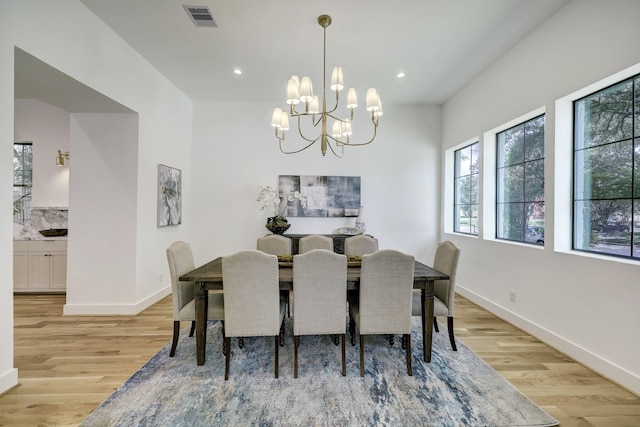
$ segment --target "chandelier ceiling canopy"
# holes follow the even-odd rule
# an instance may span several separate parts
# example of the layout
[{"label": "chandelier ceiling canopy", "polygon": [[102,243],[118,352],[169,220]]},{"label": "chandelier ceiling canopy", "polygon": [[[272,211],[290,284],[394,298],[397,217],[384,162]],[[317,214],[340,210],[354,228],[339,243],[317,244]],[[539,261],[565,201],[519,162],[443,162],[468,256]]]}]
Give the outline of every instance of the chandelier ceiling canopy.
[{"label": "chandelier ceiling canopy", "polygon": [[[320,15],[317,22],[323,29],[324,36],[323,49],[323,80],[322,101],[321,105],[318,95],[314,95],[312,83],[310,77],[305,76],[300,79],[297,75],[293,75],[288,81],[286,89],[286,103],[289,109],[274,108],[271,125],[275,128],[275,133],[281,152],[285,154],[299,153],[320,141],[321,152],[324,157],[328,149],[337,157],[343,157],[345,146],[360,146],[369,144],[375,139],[378,125],[379,118],[383,113],[381,100],[375,88],[368,88],[366,96],[366,111],[372,125],[372,137],[366,142],[355,142],[351,140],[352,130],[351,125],[358,102],[356,91],[352,88],[348,89],[345,106],[347,110],[342,117],[338,112],[340,93],[344,88],[342,67],[334,67],[332,72],[330,89],[335,92],[335,104],[331,109],[327,109],[326,88],[326,29],[331,23],[331,17],[327,15]],[[289,120],[290,116],[293,121],[297,121],[297,128],[304,145],[289,150],[284,142],[286,133],[290,129]],[[305,135],[301,127],[303,118],[310,120],[314,128],[320,127],[320,133],[316,136],[311,138]],[[332,131],[327,130],[330,121]]]}]

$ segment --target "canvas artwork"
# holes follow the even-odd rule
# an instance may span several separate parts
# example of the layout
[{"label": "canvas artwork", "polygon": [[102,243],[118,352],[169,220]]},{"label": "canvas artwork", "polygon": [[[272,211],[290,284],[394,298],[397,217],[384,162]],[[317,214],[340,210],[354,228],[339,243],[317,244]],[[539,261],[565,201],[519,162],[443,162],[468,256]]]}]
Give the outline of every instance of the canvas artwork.
[{"label": "canvas artwork", "polygon": [[[284,203],[288,203],[283,216],[294,217],[357,217],[360,204],[361,178],[345,176],[312,176],[280,175],[279,180],[279,192],[282,199],[280,210],[284,209]],[[287,200],[288,196],[296,191],[300,192],[300,198],[292,200]]]},{"label": "canvas artwork", "polygon": [[160,164],[158,166],[158,227],[182,224],[181,223],[182,214],[181,209],[181,170]]}]

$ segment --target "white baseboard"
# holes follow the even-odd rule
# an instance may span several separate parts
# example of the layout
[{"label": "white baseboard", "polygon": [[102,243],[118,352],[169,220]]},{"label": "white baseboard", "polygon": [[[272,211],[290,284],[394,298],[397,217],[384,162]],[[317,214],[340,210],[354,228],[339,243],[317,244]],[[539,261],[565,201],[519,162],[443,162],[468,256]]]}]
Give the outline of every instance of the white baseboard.
[{"label": "white baseboard", "polygon": [[165,297],[172,293],[170,285],[134,304],[65,304],[63,308],[63,315],[92,315],[96,316],[111,315],[136,315]]},{"label": "white baseboard", "polygon": [[10,390],[18,385],[18,369],[12,368],[0,375],[0,395]]},{"label": "white baseboard", "polygon": [[640,377],[583,348],[552,332],[528,320],[457,284],[456,292],[469,300],[535,337],[546,344],[556,349],[617,384],[635,394],[640,396]]}]

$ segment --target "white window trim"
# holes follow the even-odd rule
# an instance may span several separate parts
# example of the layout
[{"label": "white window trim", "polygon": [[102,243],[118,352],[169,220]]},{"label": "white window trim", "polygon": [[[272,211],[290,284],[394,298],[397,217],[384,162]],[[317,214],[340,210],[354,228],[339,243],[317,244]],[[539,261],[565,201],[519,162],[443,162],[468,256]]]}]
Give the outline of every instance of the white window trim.
[{"label": "white window trim", "polygon": [[[535,245],[519,242],[505,240],[496,238],[496,165],[497,143],[497,134],[503,131],[542,115],[546,113],[546,107],[542,106],[488,131],[483,134],[482,152],[481,156],[483,166],[482,171],[482,203],[482,221],[483,239],[507,244],[518,245],[543,250],[543,246]],[[546,116],[545,118],[545,177],[547,174],[547,129],[548,131]],[[547,219],[545,214],[545,239],[547,234]],[[545,189],[545,212],[546,210],[546,187]]]},{"label": "white window trim", "polygon": [[555,101],[555,134],[554,153],[555,157],[554,176],[554,251],[586,257],[636,265],[640,264],[637,260],[613,257],[609,256],[572,250],[572,213],[573,195],[572,191],[573,173],[573,102],[588,95],[615,84],[640,73],[640,63],[639,63],[561,98]]},{"label": "white window trim", "polygon": [[[448,149],[445,152],[445,158],[443,186],[444,190],[443,197],[443,225],[444,233],[453,234],[473,238],[480,238],[483,229],[479,226],[478,235],[474,235],[465,233],[459,233],[454,231],[454,201],[455,185],[454,181],[455,161],[455,151],[466,147],[475,143],[479,143],[479,153],[482,156],[482,145],[479,137],[475,137]],[[480,198],[482,193],[482,157],[481,157],[478,165],[479,169],[478,198],[479,203],[478,208],[478,215],[480,219],[482,216]]]}]

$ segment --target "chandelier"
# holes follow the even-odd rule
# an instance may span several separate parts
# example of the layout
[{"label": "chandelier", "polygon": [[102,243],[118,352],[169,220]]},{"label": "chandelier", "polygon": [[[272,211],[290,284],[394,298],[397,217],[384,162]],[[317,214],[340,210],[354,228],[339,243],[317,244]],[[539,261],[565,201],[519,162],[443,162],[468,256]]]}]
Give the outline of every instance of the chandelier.
[{"label": "chandelier", "polygon": [[[320,105],[318,96],[313,94],[313,87],[310,77],[305,76],[301,79],[296,75],[291,76],[287,84],[287,97],[286,102],[289,106],[289,112],[276,107],[273,113],[271,125],[275,128],[275,135],[278,140],[280,151],[285,154],[291,154],[298,153],[308,148],[319,140],[322,154],[325,157],[328,147],[336,157],[343,157],[345,146],[360,146],[369,144],[375,139],[377,130],[379,117],[383,114],[381,100],[375,88],[368,88],[366,98],[366,108],[373,127],[373,134],[370,140],[358,143],[351,141],[353,113],[358,104],[355,88],[350,88],[347,92],[346,108],[349,110],[348,117],[339,117],[336,111],[339,104],[339,93],[344,88],[342,67],[333,67],[330,89],[335,91],[335,104],[332,109],[327,110],[326,87],[326,29],[331,23],[331,17],[327,15],[320,15],[317,21],[324,31],[323,81],[322,104]],[[300,135],[306,145],[299,149],[287,150],[282,147],[286,132],[289,128],[289,114],[292,119],[297,119],[297,127]],[[314,128],[321,124],[320,134],[314,138],[310,138],[304,135],[301,127],[302,117],[309,117]],[[327,129],[329,118],[332,120],[331,133]]]}]

